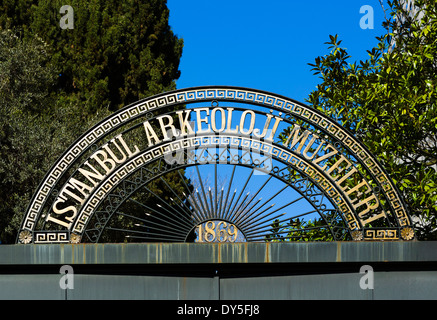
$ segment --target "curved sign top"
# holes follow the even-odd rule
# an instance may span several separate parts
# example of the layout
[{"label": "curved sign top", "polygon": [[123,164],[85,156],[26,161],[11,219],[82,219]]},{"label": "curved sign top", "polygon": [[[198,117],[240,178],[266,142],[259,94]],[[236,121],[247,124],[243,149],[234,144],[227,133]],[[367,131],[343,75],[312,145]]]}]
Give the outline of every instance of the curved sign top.
[{"label": "curved sign top", "polygon": [[[47,173],[34,195],[24,216],[17,239],[17,243],[72,243],[105,241],[105,232],[124,233],[123,239],[136,239],[140,241],[278,241],[299,239],[318,228],[328,230],[335,240],[414,240],[414,233],[407,209],[396,187],[383,167],[362,143],[342,126],[313,108],[283,96],[254,89],[223,86],[209,86],[175,90],[141,100],[116,112],[90,129],[68,148]],[[309,212],[318,216],[324,224],[317,226],[296,227]],[[310,211],[300,212],[304,206],[289,207],[300,199],[307,202]],[[209,182],[202,178],[204,168],[208,168]],[[196,179],[187,179],[183,176],[192,171]],[[149,185],[153,183],[160,184],[160,193]],[[229,180],[219,185],[221,173]],[[265,180],[253,181],[260,174],[265,174]],[[247,179],[236,168],[249,172]],[[232,183],[239,183],[234,192]],[[252,194],[246,193],[246,189],[255,190]],[[295,201],[291,199],[293,193],[297,195]],[[260,194],[266,194],[261,201]]]}]

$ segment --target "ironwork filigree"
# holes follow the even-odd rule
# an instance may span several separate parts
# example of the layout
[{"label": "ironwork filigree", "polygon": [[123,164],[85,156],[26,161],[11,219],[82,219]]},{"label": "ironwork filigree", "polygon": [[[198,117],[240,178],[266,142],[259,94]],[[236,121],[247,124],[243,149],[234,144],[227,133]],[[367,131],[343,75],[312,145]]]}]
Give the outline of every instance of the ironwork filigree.
[{"label": "ironwork filigree", "polygon": [[[165,93],[139,101],[120,110],[87,131],[65,152],[47,173],[34,195],[24,216],[17,242],[22,243],[32,243],[99,241],[102,230],[106,229],[115,211],[141,185],[152,178],[156,179],[176,168],[226,162],[258,170],[273,176],[300,193],[326,223],[335,239],[344,239],[345,232],[355,240],[414,240],[414,231],[405,205],[396,187],[382,167],[363,144],[345,129],[316,110],[288,98],[257,90],[232,87],[198,87]],[[271,125],[279,132],[280,125],[292,127],[292,131],[287,140],[292,144],[281,143],[268,136],[263,128],[254,128],[255,119],[260,116],[265,118],[265,129]],[[179,119],[182,133],[177,139],[170,139],[163,129],[158,137],[150,123],[159,120],[161,127],[174,131],[173,119]],[[121,153],[113,155],[111,167],[106,163],[106,173],[92,171],[92,166],[85,166],[90,158],[103,163],[113,147],[112,152],[118,149]],[[62,222],[54,212],[68,211],[66,206],[61,210],[53,203],[67,203],[67,192],[77,201]],[[135,132],[142,128],[146,131],[149,144],[141,149],[134,143],[130,145],[126,141],[138,139]],[[314,155],[324,149],[324,156],[337,153],[344,156],[330,164],[332,168],[319,165],[325,161],[323,156],[314,161]],[[339,183],[353,174],[357,173],[358,185],[347,187]],[[232,112],[241,116],[239,129],[231,128]],[[335,212],[335,216],[340,217],[345,226],[333,226],[329,212]],[[84,172],[92,185],[87,185],[73,177]],[[196,133],[188,122],[190,113],[197,115]],[[171,155],[175,153],[185,157],[181,163]],[[230,223],[244,221],[240,214]],[[245,116],[250,120],[247,128],[243,128]],[[221,118],[221,122],[212,122],[212,115]],[[331,205],[328,209],[322,199],[328,199]],[[46,230],[53,220],[59,224]],[[211,115],[211,119],[200,116],[201,112]],[[204,213],[204,218],[218,218],[213,215]],[[202,123],[214,126],[202,130]],[[206,108],[198,103],[211,102]],[[97,228],[88,226],[90,219]],[[184,106],[186,111],[174,112]],[[228,150],[240,150],[236,155]],[[201,222],[197,219],[191,229]],[[222,102],[230,105],[222,108]],[[175,239],[167,233],[167,239]],[[336,178],[331,175],[338,170]],[[301,128],[298,122],[307,125]]]}]

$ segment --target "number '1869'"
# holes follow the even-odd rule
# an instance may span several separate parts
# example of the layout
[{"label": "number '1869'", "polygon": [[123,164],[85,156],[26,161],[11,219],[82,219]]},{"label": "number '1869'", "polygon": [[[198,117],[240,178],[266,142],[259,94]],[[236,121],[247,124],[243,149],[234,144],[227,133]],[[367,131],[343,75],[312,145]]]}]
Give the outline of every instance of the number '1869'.
[{"label": "number '1869'", "polygon": [[206,223],[198,225],[196,228],[196,232],[198,236],[197,242],[235,242],[237,238],[238,234],[238,229],[234,224],[228,223],[224,221],[220,221],[216,223],[215,221],[207,221]]}]

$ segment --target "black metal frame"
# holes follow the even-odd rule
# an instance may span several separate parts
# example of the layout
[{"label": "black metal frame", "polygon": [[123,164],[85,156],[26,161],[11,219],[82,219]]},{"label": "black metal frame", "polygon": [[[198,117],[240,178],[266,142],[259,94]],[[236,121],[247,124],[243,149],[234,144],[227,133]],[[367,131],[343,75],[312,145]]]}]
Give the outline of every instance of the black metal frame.
[{"label": "black metal frame", "polygon": [[[97,228],[87,227],[83,234],[87,237],[87,242],[99,242],[100,237],[106,226],[114,214],[117,214],[120,207],[125,201],[129,200],[134,193],[156,179],[161,179],[163,175],[169,172],[199,165],[195,163],[189,164],[187,163],[174,165],[170,165],[158,158],[154,167],[160,168],[162,166],[166,167],[164,171],[157,170],[156,175],[152,174],[153,170],[140,168],[139,175],[132,174],[132,177],[127,177],[120,190],[116,190],[107,196],[108,201],[102,202],[100,206],[102,209],[96,211],[95,216],[98,224],[104,223]],[[327,211],[333,211],[325,206],[316,196],[321,196],[329,200],[335,211],[340,211],[336,205],[323,190],[314,190],[315,183],[311,182],[311,178],[307,177],[294,181],[287,179],[283,173],[284,169],[288,169],[288,167],[284,167],[279,170],[272,170],[268,175],[277,179],[283,182],[285,187],[274,194],[272,198],[278,196],[286,187],[290,187],[302,196],[298,199],[293,199],[292,203],[303,198],[315,209],[311,212],[316,212],[326,221],[326,226],[330,231],[335,240],[350,240],[350,231],[345,227],[341,227],[337,225],[333,225],[325,219]],[[260,241],[259,232],[251,233],[247,232],[245,226],[239,224],[247,220],[240,221],[242,217],[238,216],[231,212],[226,212],[225,216],[210,213],[206,213],[206,205],[203,206],[204,215],[199,215],[192,222],[191,229],[187,228],[183,234],[179,237],[179,241],[185,241],[187,237],[196,226],[210,220],[222,220],[236,225],[243,233],[245,238],[249,241],[256,239]],[[270,217],[269,222],[263,221],[263,232],[262,237],[272,230],[270,223],[282,215]],[[228,163],[227,165],[239,166],[249,168],[254,170],[258,167],[255,163],[247,164],[243,164],[240,157],[236,162]],[[333,228],[342,228],[348,235],[339,236],[337,232],[334,232]],[[245,188],[239,191],[238,198],[233,206],[233,210],[237,205]],[[225,203],[228,199],[230,188],[228,188]],[[280,223],[291,220],[288,218],[283,220],[279,220]],[[98,236],[89,236],[93,232],[97,232]],[[206,194],[204,186],[202,186],[202,194]],[[299,213],[296,217],[304,215],[307,213]],[[302,182],[309,182],[309,185],[302,184]],[[164,239],[160,238],[159,240],[164,240],[169,241],[172,239]],[[226,206],[230,209],[232,202]],[[253,217],[253,219],[258,218],[259,214]],[[271,236],[270,240],[277,240]],[[198,181],[202,181],[201,176]],[[263,185],[258,192],[265,186]],[[273,213],[279,210],[277,208]],[[214,196],[214,200],[218,197]]]},{"label": "black metal frame", "polygon": [[[412,229],[408,210],[397,188],[383,168],[364,145],[349,132],[320,112],[294,100],[264,91],[237,87],[222,86],[218,87],[212,86],[176,90],[141,100],[122,109],[94,126],[84,134],[68,149],[64,153],[49,171],[42,181],[31,201],[22,222],[21,231],[17,236],[17,243],[37,242],[34,234],[39,225],[44,225],[43,219],[44,211],[49,200],[56,196],[57,190],[56,185],[67,177],[69,172],[81,157],[91,150],[98,143],[124,126],[132,122],[143,118],[150,119],[163,114],[162,110],[205,102],[217,103],[222,102],[230,102],[256,106],[277,111],[287,123],[294,119],[301,120],[320,130],[337,144],[353,155],[365,154],[368,158],[355,157],[356,161],[366,170],[363,174],[370,176],[372,181],[376,183],[388,206],[396,226],[390,225],[380,230],[394,230],[398,233],[392,240],[400,239],[400,230],[405,229]],[[41,229],[37,231],[41,235],[48,234],[43,242],[63,242],[71,240],[70,230],[47,230]],[[23,237],[30,235],[30,241],[23,241]],[[133,130],[137,126],[133,126],[122,132]],[[365,231],[361,225],[357,230]],[[373,228],[373,232],[379,232],[377,228]],[[378,235],[372,240],[379,240]],[[370,161],[370,168],[366,161]],[[353,143],[343,143],[344,141]],[[340,212],[342,208],[337,208]]]}]

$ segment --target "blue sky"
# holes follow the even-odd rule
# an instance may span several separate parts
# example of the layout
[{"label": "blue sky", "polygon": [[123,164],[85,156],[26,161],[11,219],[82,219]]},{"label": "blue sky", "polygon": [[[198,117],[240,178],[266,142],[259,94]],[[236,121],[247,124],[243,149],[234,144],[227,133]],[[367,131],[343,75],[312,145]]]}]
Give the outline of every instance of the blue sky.
[{"label": "blue sky", "polygon": [[[329,41],[329,35],[337,34],[352,57],[351,62],[367,59],[367,51],[377,44],[376,37],[382,35],[385,31],[382,27],[384,12],[378,0],[342,0],[334,1],[310,0],[306,1],[284,0],[168,0],[167,4],[170,10],[170,26],[177,36],[184,39],[184,47],[180,65],[181,76],[177,83],[179,89],[196,86],[211,85],[226,85],[246,87],[273,92],[303,102],[320,81],[313,73],[308,63],[313,63],[316,57],[328,54],[328,48],[324,43]],[[367,5],[373,8],[373,29],[362,29],[359,24],[365,13],[360,13],[360,8]],[[278,207],[297,196],[291,194],[287,197],[275,198]],[[300,210],[306,211],[310,208],[305,203],[299,202]],[[242,173],[237,184],[244,180]],[[250,191],[256,191],[255,184]]]},{"label": "blue sky", "polygon": [[[327,45],[323,44],[329,40],[329,35],[337,34],[352,57],[351,62],[367,59],[367,51],[377,44],[376,37],[385,33],[381,25],[384,18],[384,13],[378,0],[344,0],[332,1],[312,0],[306,1],[282,0],[168,0],[167,4],[170,11],[170,26],[177,36],[184,39],[184,48],[180,64],[181,76],[177,83],[177,88],[207,85],[232,85],[264,90],[279,94],[303,102],[319,81],[310,70],[308,63],[313,63],[315,58],[328,53]],[[373,7],[374,29],[360,29],[360,20],[365,14],[360,12],[360,8],[365,5]]]}]

